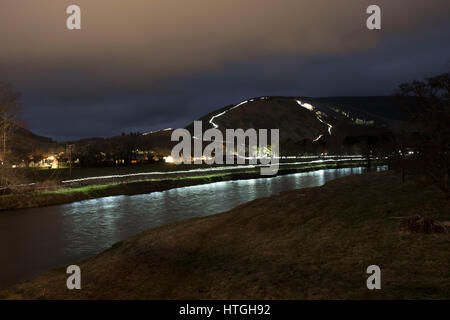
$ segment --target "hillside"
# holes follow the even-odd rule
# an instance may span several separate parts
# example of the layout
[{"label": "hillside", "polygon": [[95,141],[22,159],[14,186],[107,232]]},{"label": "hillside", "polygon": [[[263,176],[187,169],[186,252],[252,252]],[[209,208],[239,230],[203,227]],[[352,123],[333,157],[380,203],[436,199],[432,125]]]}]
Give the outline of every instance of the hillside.
[{"label": "hillside", "polygon": [[[303,98],[303,100],[325,111],[333,112],[336,108],[349,113],[351,117],[377,121],[380,125],[383,123],[387,125],[392,121],[404,121],[408,119],[408,115],[406,111],[393,96],[366,96],[364,97],[336,97],[314,98]],[[414,105],[414,99],[407,100],[409,105]]]},{"label": "hillside", "polygon": [[37,135],[25,128],[21,127],[17,127],[12,134],[9,142],[14,155],[21,157],[27,156],[36,151],[46,153],[51,152],[51,153],[55,152],[58,148],[58,143],[49,138]]},{"label": "hillside", "polygon": [[[404,109],[394,97],[342,97],[320,98],[296,97],[261,97],[250,99],[235,105],[227,106],[200,118],[203,124],[204,130],[215,127],[223,132],[228,128],[241,128],[245,130],[250,128],[261,129],[279,128],[280,133],[281,154],[297,153],[299,150],[312,152],[333,151],[341,150],[346,138],[358,136],[376,136],[380,137],[390,131],[400,130],[407,126],[406,122],[408,115]],[[193,133],[193,122],[186,127]]]},{"label": "hillside", "polygon": [[223,115],[219,112],[210,117],[204,117],[201,119],[206,127],[204,128],[216,127],[223,132],[227,128],[239,128],[246,129],[250,128],[259,129],[272,129],[280,128],[280,139],[285,140],[289,138],[296,140],[308,139],[313,140],[327,132],[328,128],[326,124],[320,121],[315,113],[302,106],[294,99],[287,99],[283,98],[277,99],[261,99],[252,99],[239,105],[225,110]]},{"label": "hillside", "polygon": [[[340,97],[320,98],[298,97],[260,97],[247,100],[235,105],[229,105],[212,112],[198,119],[203,122],[203,130],[215,127],[224,132],[226,128],[259,129],[280,129],[281,154],[298,154],[299,150],[314,153],[341,149],[345,139],[350,136],[361,136],[365,135],[380,136],[389,131],[399,130],[405,127],[408,115],[393,97]],[[134,145],[138,148],[153,150],[156,154],[167,155],[176,143],[170,141],[172,129],[168,129],[145,133],[138,137],[131,135],[113,137],[109,139],[112,143]],[[58,144],[50,139],[36,135],[24,128],[18,128],[13,141],[13,148],[17,155],[27,155],[35,150],[44,150],[45,154],[57,150]],[[105,138],[91,138],[73,142],[78,145],[104,144]],[[193,123],[185,127],[193,133]]]},{"label": "hillside", "polygon": [[[442,195],[434,189],[419,188],[411,182],[402,184],[399,178],[390,172],[352,176],[331,181],[322,187],[292,191],[247,203],[228,212],[212,216],[184,221],[147,231],[117,244],[97,256],[78,263],[82,271],[82,290],[68,291],[65,286],[67,277],[65,268],[55,269],[39,277],[36,281],[19,285],[0,293],[0,298],[17,299],[450,299],[449,249],[450,234],[415,234],[402,231],[393,217],[418,214],[438,216],[440,220],[450,220],[450,208]],[[382,273],[382,290],[369,291],[366,286],[366,268],[373,264],[379,265]]]}]

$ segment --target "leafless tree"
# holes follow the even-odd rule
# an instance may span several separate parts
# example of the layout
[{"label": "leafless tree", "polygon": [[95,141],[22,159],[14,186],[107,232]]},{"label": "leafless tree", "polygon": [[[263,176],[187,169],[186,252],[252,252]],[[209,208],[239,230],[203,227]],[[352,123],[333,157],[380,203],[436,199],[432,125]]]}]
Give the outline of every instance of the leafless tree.
[{"label": "leafless tree", "polygon": [[405,97],[415,97],[415,106],[410,106],[409,111],[413,127],[413,131],[410,137],[410,145],[414,153],[411,157],[412,166],[417,172],[426,176],[428,180],[450,196],[449,189],[450,161],[450,73],[445,73],[437,76],[428,78],[423,81],[415,81],[400,85],[399,95]]},{"label": "leafless tree", "polygon": [[0,127],[1,149],[1,165],[0,186],[7,184],[6,171],[9,161],[9,156],[11,153],[10,143],[14,128],[18,125],[21,108],[20,101],[20,94],[13,91],[10,84],[0,82]]}]

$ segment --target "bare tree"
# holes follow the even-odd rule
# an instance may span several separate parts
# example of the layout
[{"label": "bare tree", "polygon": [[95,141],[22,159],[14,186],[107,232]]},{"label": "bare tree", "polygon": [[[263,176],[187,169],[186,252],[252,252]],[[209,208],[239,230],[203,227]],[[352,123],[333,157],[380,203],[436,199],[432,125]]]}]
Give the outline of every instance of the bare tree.
[{"label": "bare tree", "polygon": [[437,186],[450,197],[449,185],[450,165],[450,73],[445,73],[434,77],[427,78],[424,82],[420,81],[415,81],[400,85],[399,95],[405,97],[414,97],[416,105],[409,108],[414,131],[410,137],[410,145],[414,153],[411,157],[412,166],[417,172],[426,176],[430,182]]},{"label": "bare tree", "polygon": [[0,186],[7,184],[6,169],[8,165],[11,149],[9,144],[11,140],[11,136],[15,128],[18,124],[21,107],[19,99],[20,99],[20,94],[13,91],[10,84],[0,82],[0,127],[1,149],[1,165]]}]

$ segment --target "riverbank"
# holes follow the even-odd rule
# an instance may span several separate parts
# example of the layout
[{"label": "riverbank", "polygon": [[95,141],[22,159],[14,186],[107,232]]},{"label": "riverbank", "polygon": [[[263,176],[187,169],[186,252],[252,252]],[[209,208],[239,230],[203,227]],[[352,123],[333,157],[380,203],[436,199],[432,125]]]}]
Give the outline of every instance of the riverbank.
[{"label": "riverbank", "polygon": [[[0,298],[24,299],[450,299],[450,234],[414,234],[401,231],[394,217],[416,214],[438,216],[440,220],[450,220],[450,209],[445,197],[433,188],[419,188],[412,182],[403,183],[391,171],[351,176],[332,181],[321,187],[291,191],[247,203],[225,213],[207,217],[187,220],[147,231],[117,244],[97,256],[78,263],[82,271],[82,290],[66,290],[66,268],[60,268],[48,272],[32,282],[23,284],[0,292]],[[369,291],[366,286],[366,267],[373,264],[380,265],[382,274],[382,290]]]},{"label": "riverbank", "polygon": [[[233,170],[224,170],[220,172],[202,172],[164,175],[160,178],[156,178],[138,181],[115,182],[107,184],[92,184],[78,187],[64,188],[52,191],[48,191],[32,192],[0,196],[0,212],[8,210],[20,209],[65,204],[90,199],[121,195],[130,195],[145,194],[153,192],[158,192],[171,189],[210,183],[214,182],[246,179],[265,178],[260,173],[259,168],[253,169],[244,169],[239,171]],[[277,175],[281,175],[323,169],[353,167],[364,166],[366,161],[353,161],[351,162],[340,162],[323,164],[305,165],[293,165],[280,168]],[[379,161],[375,161],[374,165],[383,164]]]}]

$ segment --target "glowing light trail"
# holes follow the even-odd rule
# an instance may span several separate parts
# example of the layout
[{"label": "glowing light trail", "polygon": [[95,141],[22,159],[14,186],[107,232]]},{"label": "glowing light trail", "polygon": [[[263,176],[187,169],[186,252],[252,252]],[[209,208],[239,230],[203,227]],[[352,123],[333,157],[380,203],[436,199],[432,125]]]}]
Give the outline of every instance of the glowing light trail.
[{"label": "glowing light trail", "polygon": [[[321,122],[328,126],[328,134],[331,135],[332,133],[332,125],[324,121],[320,115],[320,111],[316,111],[315,110],[315,107],[308,103],[302,103],[299,99],[295,101],[302,107],[312,112],[315,112],[316,118]],[[249,102],[252,102],[256,100],[254,99],[249,99],[251,100],[246,100],[220,113],[215,115],[210,118],[209,122],[213,127],[217,129],[219,126],[214,121],[215,119],[220,117],[227,113],[228,112],[241,106]],[[323,137],[323,133],[313,140],[315,142],[319,140]],[[267,99],[267,97],[261,97],[258,99],[263,100]],[[194,139],[196,138],[195,136]]]},{"label": "glowing light trail", "polygon": [[[332,133],[332,125],[326,122],[321,118],[320,111],[316,111],[315,114],[317,119],[321,122],[328,126],[328,134],[331,135]],[[314,112],[315,108],[310,104],[306,103],[302,103],[300,100],[296,100],[297,103],[302,107],[312,112]],[[323,137],[323,134],[320,134],[319,136],[312,140],[315,142],[319,140]]]},{"label": "glowing light trail", "polygon": [[[218,128],[219,126],[213,121],[214,119],[219,117],[222,116],[228,112],[245,104],[249,102],[252,102],[256,100],[254,99],[249,99],[251,100],[246,100],[224,111],[210,118],[209,122],[214,128]],[[266,100],[268,98],[266,97],[261,97],[258,99],[262,100]]]},{"label": "glowing light trail", "polygon": [[156,133],[161,132],[173,130],[172,128],[167,128],[165,129],[159,130],[147,132],[148,133],[144,133],[141,135],[145,135],[143,136]]},{"label": "glowing light trail", "polygon": [[323,134],[320,134],[318,137],[313,140],[313,142],[315,142],[319,140],[323,137]]},{"label": "glowing light trail", "polygon": [[[248,100],[246,100],[218,114],[212,117],[209,121],[209,123],[213,125],[214,128],[218,128],[219,126],[215,123],[213,121],[214,119],[219,117],[236,108],[240,106],[249,102]],[[253,100],[249,100],[251,101]]]},{"label": "glowing light trail", "polygon": [[[213,172],[231,170],[248,169],[262,167],[268,165],[259,164],[254,165],[246,165],[228,166],[224,166],[208,168],[204,168],[185,170],[174,171],[164,172],[147,172],[131,174],[90,177],[70,180],[60,181],[64,184],[74,183],[79,182],[102,179],[111,179],[133,177],[145,176],[154,175],[167,175],[185,173],[208,172]],[[332,159],[326,160],[322,159],[310,161],[301,162],[297,162],[279,163],[280,166],[285,165],[312,164],[329,162],[350,161],[355,160],[355,158],[360,159],[360,156],[353,156],[348,158]],[[281,157],[276,157],[279,159]]]}]

